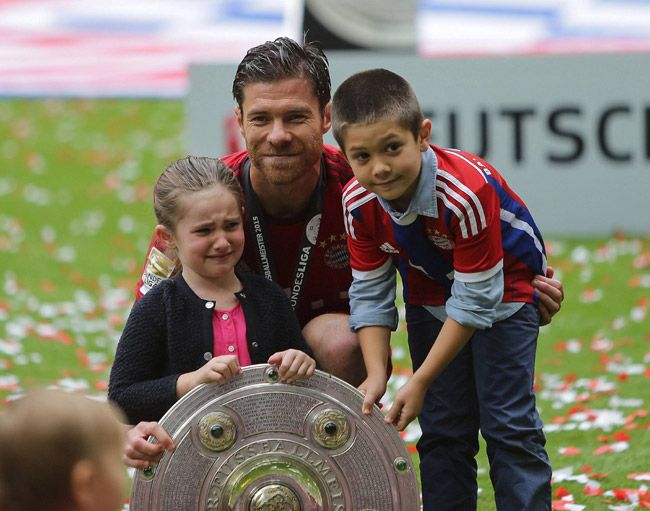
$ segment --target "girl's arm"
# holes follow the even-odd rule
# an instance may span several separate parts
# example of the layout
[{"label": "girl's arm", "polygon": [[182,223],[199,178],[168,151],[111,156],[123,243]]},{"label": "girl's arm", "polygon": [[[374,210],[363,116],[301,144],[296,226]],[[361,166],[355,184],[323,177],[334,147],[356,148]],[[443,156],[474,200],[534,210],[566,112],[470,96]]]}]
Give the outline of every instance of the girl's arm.
[{"label": "girl's arm", "polygon": [[167,350],[167,338],[164,328],[165,323],[164,314],[160,313],[161,308],[151,302],[156,298],[150,293],[134,305],[119,341],[110,374],[108,394],[109,399],[117,404],[126,414],[131,425],[143,421],[158,420],[176,401],[176,380],[178,375],[165,372]]}]

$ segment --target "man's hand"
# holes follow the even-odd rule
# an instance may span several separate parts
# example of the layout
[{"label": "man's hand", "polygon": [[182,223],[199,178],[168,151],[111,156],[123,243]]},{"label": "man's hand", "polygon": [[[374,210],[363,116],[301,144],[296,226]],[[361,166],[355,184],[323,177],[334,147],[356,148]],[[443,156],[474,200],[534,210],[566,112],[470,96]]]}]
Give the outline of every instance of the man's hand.
[{"label": "man's hand", "polygon": [[289,349],[273,354],[268,360],[268,364],[277,366],[281,381],[285,383],[294,383],[296,380],[308,378],[313,375],[316,365],[316,361],[311,357],[302,351],[295,349]]},{"label": "man's hand", "polygon": [[364,396],[364,400],[362,404],[362,412],[367,415],[371,414],[373,405],[378,404],[385,392],[387,383],[385,374],[375,377],[368,376],[358,388],[358,389]]},{"label": "man's hand", "polygon": [[[171,452],[176,448],[169,434],[160,426],[158,422],[141,422],[135,426],[130,428],[127,432],[123,455],[123,460],[126,465],[138,469],[143,469],[160,460],[166,450]],[[152,435],[158,440],[157,444],[146,441]]]},{"label": "man's hand", "polygon": [[535,276],[532,282],[533,287],[537,290],[539,299],[538,304],[538,308],[540,312],[540,325],[546,325],[550,323],[554,315],[560,310],[562,302],[564,298],[564,289],[561,281],[553,279],[554,272],[553,268],[549,266],[547,270],[546,278],[540,275]]},{"label": "man's hand", "polygon": [[385,421],[394,425],[400,431],[404,430],[409,423],[418,416],[422,408],[427,388],[419,383],[417,379],[412,377],[397,393],[393,404],[385,416]]}]

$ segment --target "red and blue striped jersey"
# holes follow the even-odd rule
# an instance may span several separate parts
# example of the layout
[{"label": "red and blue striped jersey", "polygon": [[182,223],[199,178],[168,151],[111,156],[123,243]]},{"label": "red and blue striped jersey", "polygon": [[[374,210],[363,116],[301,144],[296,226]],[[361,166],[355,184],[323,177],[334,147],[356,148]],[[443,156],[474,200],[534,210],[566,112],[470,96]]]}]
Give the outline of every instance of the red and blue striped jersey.
[{"label": "red and blue striped jersey", "polygon": [[466,152],[431,146],[435,158],[422,159],[433,163],[423,166],[422,171],[431,173],[431,214],[418,214],[416,218],[398,222],[389,215],[380,198],[365,189],[354,178],[344,189],[343,204],[351,268],[355,279],[367,280],[384,272],[389,258],[399,271],[402,279],[405,303],[436,306],[444,305],[450,293],[452,279],[468,283],[485,281],[504,269],[504,293],[502,302],[537,302],[531,283],[534,274],[546,274],[546,257],[543,239],[525,203],[516,195],[496,169],[485,160]]}]

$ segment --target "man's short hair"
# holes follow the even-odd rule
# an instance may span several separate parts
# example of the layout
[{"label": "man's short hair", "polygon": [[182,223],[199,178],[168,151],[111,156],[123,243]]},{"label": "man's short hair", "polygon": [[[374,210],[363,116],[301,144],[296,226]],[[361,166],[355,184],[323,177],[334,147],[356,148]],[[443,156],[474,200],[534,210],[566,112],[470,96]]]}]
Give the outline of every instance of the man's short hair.
[{"label": "man's short hair", "polygon": [[238,66],[233,83],[232,94],[241,110],[244,99],[244,88],[251,83],[270,82],[294,78],[304,78],[309,81],[318,100],[321,113],[329,102],[331,98],[331,85],[328,60],[322,50],[313,43],[309,42],[299,43],[287,37],[280,37],[274,40],[266,42],[249,50]]},{"label": "man's short hair", "polygon": [[417,138],[423,117],[415,92],[407,81],[399,75],[385,69],[372,69],[352,75],[339,86],[334,94],[332,105],[332,120],[333,134],[340,147],[344,150],[343,136],[347,127],[357,124],[364,125],[387,119],[393,120],[411,132]]}]

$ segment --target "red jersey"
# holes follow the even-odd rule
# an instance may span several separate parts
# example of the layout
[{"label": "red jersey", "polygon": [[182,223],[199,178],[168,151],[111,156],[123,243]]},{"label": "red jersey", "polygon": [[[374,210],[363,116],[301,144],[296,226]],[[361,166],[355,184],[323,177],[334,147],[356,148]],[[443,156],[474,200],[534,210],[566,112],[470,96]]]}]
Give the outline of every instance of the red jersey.
[{"label": "red jersey", "polygon": [[546,260],[543,240],[524,202],[512,191],[499,173],[488,162],[468,153],[432,146],[438,166],[430,169],[423,165],[422,171],[431,173],[430,183],[434,190],[427,190],[427,197],[435,197],[435,214],[421,214],[407,223],[397,224],[384,208],[376,195],[366,190],[354,179],[346,186],[343,203],[345,210],[352,270],[359,279],[364,280],[381,271],[390,258],[400,272],[404,288],[404,299],[406,303],[437,306],[445,304],[450,288],[450,277],[467,283],[484,281],[503,267],[504,283],[503,302],[535,302],[535,292],[530,283],[534,275],[546,273]]},{"label": "red jersey", "polygon": [[[353,176],[349,165],[338,149],[325,145],[322,158],[323,181],[320,222],[316,241],[309,255],[309,266],[302,279],[302,286],[295,310],[301,327],[316,316],[331,312],[349,312],[348,292],[352,279],[349,263],[343,215],[341,205],[343,188]],[[274,267],[274,280],[291,296],[293,283],[296,277],[296,269],[301,257],[301,239],[305,230],[307,218],[291,224],[271,222],[265,218],[264,236],[267,240]],[[242,181],[249,160],[247,150],[222,157],[222,161],[234,170],[246,193],[246,187]],[[247,228],[245,248],[240,266],[264,274],[259,267],[256,245],[250,238]],[[161,242],[154,236],[149,247],[161,248]],[[142,277],[136,288],[137,297],[142,297]],[[247,211],[250,199],[247,195]]]}]

